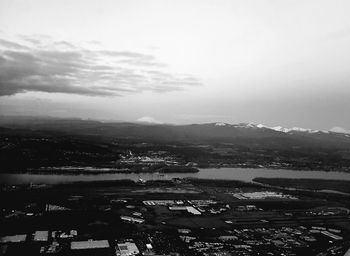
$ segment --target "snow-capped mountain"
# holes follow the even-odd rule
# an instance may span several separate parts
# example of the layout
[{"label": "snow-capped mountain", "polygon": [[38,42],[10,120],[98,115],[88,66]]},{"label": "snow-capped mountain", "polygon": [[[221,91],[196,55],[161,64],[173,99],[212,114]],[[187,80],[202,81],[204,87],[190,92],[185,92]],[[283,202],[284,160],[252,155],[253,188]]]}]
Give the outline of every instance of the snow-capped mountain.
[{"label": "snow-capped mountain", "polygon": [[[350,130],[340,127],[335,127],[329,130],[330,131],[324,130],[318,130],[306,128],[296,127],[289,128],[280,126],[274,126],[270,127],[263,124],[256,124],[252,122],[248,123],[228,124],[230,123],[220,122],[210,124],[219,127],[224,127],[229,128],[227,127],[238,128],[245,128],[262,129],[266,129],[288,134],[293,133],[301,133],[318,134],[316,133],[325,134],[334,133],[345,134],[350,136]],[[151,121],[147,120],[143,120],[141,121],[157,124],[162,124],[159,122]]]},{"label": "snow-capped mountain", "polygon": [[329,132],[339,133],[350,134],[350,130],[340,127],[334,127],[328,131],[331,131]]},{"label": "snow-capped mountain", "polygon": [[277,127],[273,127],[269,128],[272,129],[276,131],[284,132],[285,133],[293,132],[297,132],[314,133],[318,133],[320,132],[323,133],[327,131],[314,130],[312,129],[301,128],[299,127],[285,128],[281,126],[275,126]]},{"label": "snow-capped mountain", "polygon": [[278,132],[287,133],[294,133],[292,132],[301,133],[323,133],[327,134],[331,132],[331,133],[350,134],[350,130],[340,127],[335,127],[329,130],[330,131],[324,130],[317,130],[306,128],[296,127],[288,128],[280,126],[272,126],[274,127],[267,126],[263,124],[248,123],[230,124],[221,122],[217,122],[216,124],[215,122],[215,126],[219,126],[224,127],[224,126],[229,127],[229,126],[237,128],[253,128],[266,129],[273,130]]},{"label": "snow-capped mountain", "polygon": [[[233,125],[231,125],[235,127],[246,128],[251,128],[268,129],[273,130],[279,132],[287,133],[294,132],[300,132],[313,133],[317,133],[322,132],[326,133],[329,131],[325,131],[309,129],[297,127],[288,128],[280,126],[278,126],[270,127],[262,124],[248,123],[242,123]],[[229,124],[221,123],[220,122],[220,126],[223,125],[227,125]],[[218,124],[219,123],[215,124],[218,125]]]},{"label": "snow-capped mountain", "polygon": [[214,126],[225,126],[230,124],[219,122],[218,122],[214,124],[216,125]]}]

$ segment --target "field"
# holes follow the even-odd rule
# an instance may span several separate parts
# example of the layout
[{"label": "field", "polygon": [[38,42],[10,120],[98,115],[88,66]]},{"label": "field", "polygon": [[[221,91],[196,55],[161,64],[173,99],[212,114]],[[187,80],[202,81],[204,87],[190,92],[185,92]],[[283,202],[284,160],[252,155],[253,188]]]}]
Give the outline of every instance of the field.
[{"label": "field", "polygon": [[255,178],[254,181],[260,183],[276,186],[292,188],[301,189],[311,190],[324,191],[337,191],[350,194],[350,181],[342,180],[334,180],[312,179],[298,179],[276,178]]}]

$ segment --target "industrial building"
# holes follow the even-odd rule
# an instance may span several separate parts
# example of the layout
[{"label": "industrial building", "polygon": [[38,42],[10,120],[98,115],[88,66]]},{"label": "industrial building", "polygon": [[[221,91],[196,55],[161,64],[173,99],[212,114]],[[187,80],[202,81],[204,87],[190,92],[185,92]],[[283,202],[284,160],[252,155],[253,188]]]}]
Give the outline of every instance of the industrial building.
[{"label": "industrial building", "polygon": [[106,240],[88,240],[86,241],[75,241],[71,242],[71,249],[73,250],[77,250],[94,249],[109,248],[110,246],[108,241]]},{"label": "industrial building", "polygon": [[124,242],[122,243],[117,243],[116,250],[116,255],[119,256],[131,256],[139,254],[140,252],[138,248],[135,243],[131,242]]},{"label": "industrial building", "polygon": [[19,234],[21,235],[15,235],[5,236],[0,238],[0,243],[12,243],[25,242],[27,235],[23,234]]},{"label": "industrial building", "polygon": [[186,211],[194,215],[201,215],[201,212],[197,210],[197,209],[192,206],[170,206],[169,209],[170,210],[174,211],[178,210],[182,211]]},{"label": "industrial building", "polygon": [[110,255],[113,251],[109,244],[108,240],[87,240],[85,241],[72,241],[70,247],[73,256],[74,255],[85,256],[106,255]]},{"label": "industrial building", "polygon": [[47,231],[35,231],[35,232],[33,236],[33,241],[40,242],[44,242],[48,241],[49,232]]},{"label": "industrial building", "polygon": [[133,223],[137,223],[140,224],[144,222],[145,220],[141,218],[139,218],[128,216],[121,216],[120,218],[123,220]]}]

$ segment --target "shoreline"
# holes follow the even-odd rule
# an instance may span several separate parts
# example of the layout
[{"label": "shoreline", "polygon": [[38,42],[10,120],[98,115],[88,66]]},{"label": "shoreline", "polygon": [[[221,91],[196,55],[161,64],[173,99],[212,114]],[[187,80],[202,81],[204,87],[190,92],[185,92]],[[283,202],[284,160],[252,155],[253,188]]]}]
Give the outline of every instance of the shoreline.
[{"label": "shoreline", "polygon": [[[348,187],[350,181],[334,180],[311,179],[289,178],[269,178],[259,177],[255,178],[251,181],[246,181],[235,179],[230,180],[220,179],[214,179],[191,177],[184,177],[182,178],[174,178],[167,180],[163,180],[159,179],[142,181],[142,182],[129,179],[101,180],[79,181],[70,181],[57,183],[53,184],[45,183],[32,184],[30,183],[12,184],[0,183],[0,187],[10,187],[14,186],[19,187],[25,187],[29,186],[33,189],[37,189],[53,187],[72,186],[129,186],[140,186],[144,187],[165,184],[172,184],[178,180],[179,182],[186,181],[192,182],[204,185],[227,186],[239,186],[243,185],[263,189],[281,190],[285,192],[296,193],[300,192],[304,193],[321,193],[327,195],[333,195],[350,197],[350,190]],[[288,186],[291,184],[286,184],[283,182],[294,182],[298,181],[309,185],[305,186]],[[276,185],[275,181],[285,181],[277,184]],[[319,185],[314,187],[315,183]],[[313,181],[311,185],[309,183]]]},{"label": "shoreline", "polygon": [[[204,167],[182,167],[176,166],[176,170],[166,171],[160,169],[152,170],[153,171],[145,170],[119,169],[102,167],[95,167],[87,166],[85,167],[73,167],[69,169],[65,169],[65,167],[61,167],[62,169],[55,167],[52,169],[40,167],[37,169],[32,168],[23,170],[4,170],[0,171],[0,174],[22,174],[45,175],[93,175],[116,174],[165,174],[198,173],[202,170],[217,169],[215,170],[230,169],[240,169],[263,170],[273,170],[303,172],[318,172],[335,173],[339,173],[350,174],[350,171],[336,170],[310,169],[298,169],[278,167],[263,167],[241,166],[236,166]],[[183,168],[185,170],[180,170]]]},{"label": "shoreline", "polygon": [[333,193],[341,195],[350,196],[350,181],[346,180],[325,179],[321,179],[309,178],[311,179],[303,178],[275,178],[257,177],[252,180],[254,183],[264,185],[268,187],[277,188],[293,191],[293,190],[298,191],[306,191],[326,193]]},{"label": "shoreline", "polygon": [[[116,174],[162,174],[167,175],[165,174],[187,173],[197,173],[201,170],[196,168],[183,167],[183,170],[177,166],[177,170],[163,170],[159,169],[150,171],[148,171],[125,169],[98,168],[94,168],[94,170],[86,170],[92,167],[76,167],[78,168],[65,169],[61,169],[57,168],[53,169],[38,169],[32,170],[34,169],[26,170],[4,170],[0,172],[0,174],[22,174],[45,175],[73,175],[71,176],[80,175],[93,175]],[[84,170],[81,169],[87,168]]]},{"label": "shoreline", "polygon": [[32,182],[34,184],[56,184],[68,181],[90,181],[109,180],[130,179],[135,181],[142,180],[170,180],[174,178],[187,178],[187,177],[199,179],[224,180],[239,180],[251,182],[255,178],[280,178],[293,179],[297,178],[301,179],[346,180],[350,181],[350,173],[340,172],[308,171],[298,171],[283,169],[278,170],[274,169],[258,168],[260,169],[246,168],[217,168],[209,169],[196,169],[198,172],[140,172],[108,170],[102,172],[98,170],[90,171],[79,170],[79,171],[66,170],[63,172],[57,171],[51,172],[19,170],[10,172],[0,172],[0,177],[1,183],[10,184],[20,184]]}]

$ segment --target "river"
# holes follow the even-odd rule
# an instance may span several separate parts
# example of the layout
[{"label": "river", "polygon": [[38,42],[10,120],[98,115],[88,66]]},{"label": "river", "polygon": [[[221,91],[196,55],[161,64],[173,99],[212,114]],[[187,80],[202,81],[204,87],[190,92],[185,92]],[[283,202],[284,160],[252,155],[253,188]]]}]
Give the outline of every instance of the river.
[{"label": "river", "polygon": [[295,178],[318,179],[350,180],[350,173],[338,172],[312,171],[281,170],[275,169],[261,169],[239,168],[219,168],[221,169],[212,168],[210,169],[202,169],[197,173],[174,173],[162,175],[154,173],[144,173],[140,174],[130,173],[124,174],[120,173],[112,174],[87,175],[83,174],[79,175],[57,174],[31,174],[27,173],[9,174],[0,174],[0,183],[13,184],[23,184],[28,183],[39,184],[52,184],[72,182],[83,181],[114,180],[123,179],[139,180],[140,178],[146,180],[180,178],[189,177],[193,177],[207,179],[220,179],[235,180],[250,181],[254,178],[258,177],[275,178]]}]

